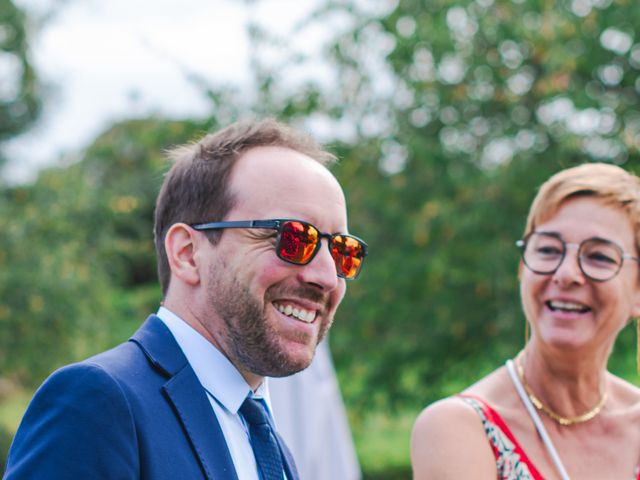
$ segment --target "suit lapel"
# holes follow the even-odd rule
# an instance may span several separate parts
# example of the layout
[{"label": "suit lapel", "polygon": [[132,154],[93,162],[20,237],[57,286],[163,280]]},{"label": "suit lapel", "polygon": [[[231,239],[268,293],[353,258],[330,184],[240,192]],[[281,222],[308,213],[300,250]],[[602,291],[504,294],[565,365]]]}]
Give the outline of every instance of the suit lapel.
[{"label": "suit lapel", "polygon": [[177,414],[185,429],[193,447],[199,458],[207,477],[211,479],[237,480],[237,475],[222,431],[204,391],[191,367],[186,367],[168,381],[162,389],[174,407]]},{"label": "suit lapel", "polygon": [[163,395],[172,406],[208,479],[215,480],[238,480],[236,472],[222,431],[204,390],[170,331],[158,317],[150,316],[130,340],[138,344],[154,367],[170,379],[162,387]]}]

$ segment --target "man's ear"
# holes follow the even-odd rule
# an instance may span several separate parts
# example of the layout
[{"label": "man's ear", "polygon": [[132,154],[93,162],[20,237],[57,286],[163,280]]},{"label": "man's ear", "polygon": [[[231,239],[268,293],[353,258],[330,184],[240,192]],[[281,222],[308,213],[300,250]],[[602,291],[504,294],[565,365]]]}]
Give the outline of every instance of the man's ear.
[{"label": "man's ear", "polygon": [[166,234],[164,244],[172,277],[177,278],[189,285],[194,286],[200,282],[200,275],[198,263],[196,260],[196,253],[200,239],[197,232],[187,225],[183,223],[176,223],[171,226]]}]

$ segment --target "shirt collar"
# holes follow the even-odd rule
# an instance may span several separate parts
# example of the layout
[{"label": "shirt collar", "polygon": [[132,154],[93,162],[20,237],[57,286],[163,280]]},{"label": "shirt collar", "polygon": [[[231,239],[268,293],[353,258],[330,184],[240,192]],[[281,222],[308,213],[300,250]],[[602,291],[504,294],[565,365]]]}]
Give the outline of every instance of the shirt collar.
[{"label": "shirt collar", "polygon": [[[167,325],[183,352],[201,384],[216,400],[220,404],[232,414],[236,414],[246,397],[252,393],[251,389],[240,373],[224,354],[220,351],[210,342],[183,320],[165,307],[161,306],[156,315]],[[265,398],[268,402],[269,398],[267,382],[263,382],[253,395]]]}]

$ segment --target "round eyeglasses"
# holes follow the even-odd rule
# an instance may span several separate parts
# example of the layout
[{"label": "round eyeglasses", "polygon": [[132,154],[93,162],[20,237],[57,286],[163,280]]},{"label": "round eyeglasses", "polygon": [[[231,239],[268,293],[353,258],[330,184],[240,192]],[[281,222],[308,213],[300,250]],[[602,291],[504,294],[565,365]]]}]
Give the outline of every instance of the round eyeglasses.
[{"label": "round eyeglasses", "polygon": [[526,267],[538,274],[549,275],[555,273],[562,263],[566,255],[567,248],[577,248],[577,257],[580,270],[587,277],[596,281],[604,281],[609,280],[616,276],[622,267],[625,259],[629,259],[640,263],[640,259],[624,252],[620,246],[611,241],[596,237],[587,239],[578,244],[565,242],[560,236],[554,233],[534,232],[529,234],[523,239],[516,242],[521,251],[523,261]]}]

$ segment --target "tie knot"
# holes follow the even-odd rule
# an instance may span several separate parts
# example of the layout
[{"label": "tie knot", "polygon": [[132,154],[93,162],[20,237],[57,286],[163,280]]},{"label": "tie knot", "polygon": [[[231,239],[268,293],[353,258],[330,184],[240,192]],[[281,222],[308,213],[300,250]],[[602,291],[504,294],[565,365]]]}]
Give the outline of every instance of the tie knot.
[{"label": "tie knot", "polygon": [[267,414],[265,409],[260,401],[250,397],[247,397],[241,406],[239,411],[250,425],[259,425],[268,424],[268,419]]}]

